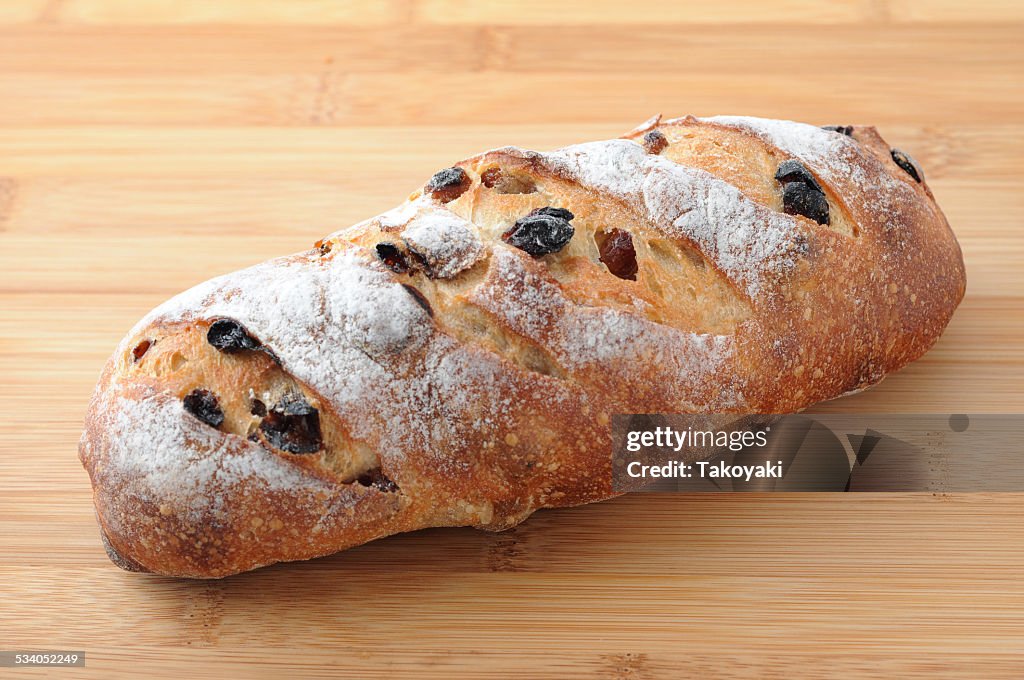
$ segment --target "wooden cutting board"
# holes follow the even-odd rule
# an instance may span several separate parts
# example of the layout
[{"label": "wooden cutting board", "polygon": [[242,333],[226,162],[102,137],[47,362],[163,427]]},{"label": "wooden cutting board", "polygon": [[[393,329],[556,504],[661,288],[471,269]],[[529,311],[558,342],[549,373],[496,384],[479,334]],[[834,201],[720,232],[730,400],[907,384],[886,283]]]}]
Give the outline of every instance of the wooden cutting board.
[{"label": "wooden cutting board", "polygon": [[[822,408],[859,411],[1020,412],[1024,407],[1024,197],[1024,30],[1021,3],[881,0],[633,4],[614,1],[464,3],[447,0],[326,1],[8,0],[0,7],[0,452],[0,649],[85,649],[87,667],[49,671],[53,677],[333,677],[346,671],[356,676],[626,678],[1021,677],[1024,672],[1024,499],[1021,495],[642,495],[571,510],[543,512],[503,535],[451,528],[400,536],[317,561],[272,567],[218,582],[190,582],[120,572],[107,560],[98,538],[87,479],[75,455],[84,407],[102,363],[124,332],[151,306],[202,279],[311,245],[319,236],[391,207],[437,169],[478,150],[511,143],[540,149],[620,134],[650,115],[738,113],[838,124],[869,123],[919,159],[962,244],[968,269],[968,296],[933,352],[874,389]],[[3,677],[37,677],[38,671],[4,669]]]}]

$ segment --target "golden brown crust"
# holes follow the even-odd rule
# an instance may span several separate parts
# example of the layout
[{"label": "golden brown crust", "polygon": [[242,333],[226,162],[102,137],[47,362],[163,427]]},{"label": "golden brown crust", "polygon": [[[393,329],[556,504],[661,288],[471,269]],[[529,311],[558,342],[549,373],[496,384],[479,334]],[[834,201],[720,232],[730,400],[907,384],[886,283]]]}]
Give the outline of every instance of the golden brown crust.
[{"label": "golden brown crust", "polygon": [[[849,136],[800,124],[756,119],[653,119],[621,138],[542,154],[508,147],[481,154],[436,177],[399,208],[333,235],[310,251],[212,280],[156,309],[127,336],[105,368],[88,413],[79,454],[92,479],[98,518],[110,557],[123,568],[190,577],[218,577],[276,562],[329,554],[385,535],[432,526],[469,525],[496,530],[511,527],[539,508],[575,505],[610,497],[610,417],[617,412],[788,412],[868,386],[924,353],[941,333],[964,293],[965,277],[960,250],[928,187],[899,166],[874,128],[853,127]],[[529,211],[547,206],[571,210],[572,239],[553,253],[533,257],[501,239]],[[828,223],[784,213],[777,167],[799,160],[828,202]],[[293,402],[316,414],[315,450],[292,451],[275,437],[265,412]],[[254,342],[237,353],[217,350],[206,340],[213,321],[235,321]],[[205,423],[182,406],[196,390],[213,396],[219,418]]]}]

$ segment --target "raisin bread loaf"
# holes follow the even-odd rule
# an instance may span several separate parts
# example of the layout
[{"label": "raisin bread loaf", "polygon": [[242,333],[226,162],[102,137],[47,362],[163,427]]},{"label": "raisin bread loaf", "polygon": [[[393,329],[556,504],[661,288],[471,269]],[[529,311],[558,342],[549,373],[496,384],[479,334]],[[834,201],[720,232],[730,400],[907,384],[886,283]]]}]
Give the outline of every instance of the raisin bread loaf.
[{"label": "raisin bread loaf", "polygon": [[577,505],[610,497],[610,417],[616,413],[699,412],[786,413],[867,387],[925,352],[938,338],[965,292],[961,251],[916,162],[885,143],[871,126],[816,127],[793,122],[734,117],[662,119],[658,116],[619,139],[575,145],[544,154],[513,147],[491,150],[440,171],[396,209],[331,235],[310,250],[210,280],[160,306],[133,328],[106,365],[88,411],[79,454],[92,479],[97,515],[108,554],[123,568],[185,577],[219,577],[277,562],[325,555],[390,534],[427,527],[465,525],[494,530],[510,528],[539,508]]}]

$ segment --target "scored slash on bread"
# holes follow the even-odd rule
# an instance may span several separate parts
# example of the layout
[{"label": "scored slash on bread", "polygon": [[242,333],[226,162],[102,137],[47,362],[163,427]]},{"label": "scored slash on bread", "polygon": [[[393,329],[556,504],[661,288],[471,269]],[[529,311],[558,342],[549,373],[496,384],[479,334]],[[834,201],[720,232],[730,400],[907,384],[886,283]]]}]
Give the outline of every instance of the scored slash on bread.
[{"label": "scored slash on bread", "polygon": [[889,148],[873,128],[730,117],[662,119],[657,116],[619,139],[575,145],[543,154],[508,146],[481,154],[439,172],[398,208],[327,237],[310,250],[210,280],[163,304],[136,325],[106,364],[87,414],[79,455],[90,475],[105,545],[118,564],[173,576],[218,577],[273,563],[325,555],[390,534],[436,525],[509,529],[539,508],[577,505],[611,497],[611,415],[618,413],[698,412],[783,413],[865,388],[924,353],[938,338],[965,292],[961,251],[917,164],[906,153]]}]

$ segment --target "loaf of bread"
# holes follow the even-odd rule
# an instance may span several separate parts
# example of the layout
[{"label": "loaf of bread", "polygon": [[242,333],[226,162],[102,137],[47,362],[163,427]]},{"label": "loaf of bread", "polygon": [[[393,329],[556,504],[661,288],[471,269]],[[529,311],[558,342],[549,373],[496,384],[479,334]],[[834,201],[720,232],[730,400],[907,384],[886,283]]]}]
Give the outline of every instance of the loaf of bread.
[{"label": "loaf of bread", "polygon": [[540,508],[578,505],[611,497],[611,415],[619,413],[784,413],[863,389],[923,354],[938,339],[965,291],[965,272],[958,245],[918,166],[907,154],[890,148],[870,126],[828,126],[742,117],[655,119],[618,139],[576,145],[545,153],[505,146],[439,171],[397,208],[324,238],[311,249],[210,280],[157,307],[130,331],[104,369],[87,414],[79,455],[93,483],[96,514],[110,559],[125,569],[196,578],[220,577],[273,563],[322,556],[390,534],[437,526],[509,529]]}]

